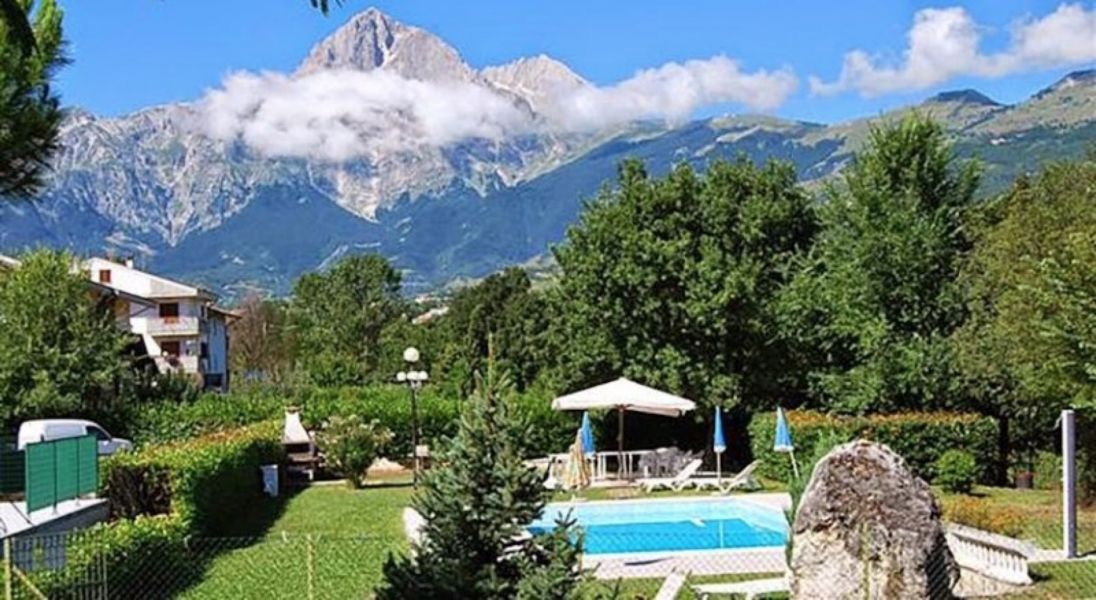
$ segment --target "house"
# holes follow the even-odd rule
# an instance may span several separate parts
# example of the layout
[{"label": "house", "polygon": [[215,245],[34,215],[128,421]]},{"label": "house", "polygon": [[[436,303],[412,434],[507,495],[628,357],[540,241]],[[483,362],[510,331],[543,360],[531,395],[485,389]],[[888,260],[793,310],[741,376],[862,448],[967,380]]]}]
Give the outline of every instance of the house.
[{"label": "house", "polygon": [[[234,317],[232,313],[216,305],[217,296],[210,291],[175,281],[137,269],[131,260],[120,262],[103,258],[91,258],[83,263],[83,271],[94,285],[114,290],[121,294],[114,300],[115,312],[134,334],[141,336],[148,355],[153,358],[161,372],[176,372],[194,376],[204,388],[227,391],[229,384],[228,358],[229,354],[228,321]],[[140,298],[141,302],[131,301],[132,297]]]}]

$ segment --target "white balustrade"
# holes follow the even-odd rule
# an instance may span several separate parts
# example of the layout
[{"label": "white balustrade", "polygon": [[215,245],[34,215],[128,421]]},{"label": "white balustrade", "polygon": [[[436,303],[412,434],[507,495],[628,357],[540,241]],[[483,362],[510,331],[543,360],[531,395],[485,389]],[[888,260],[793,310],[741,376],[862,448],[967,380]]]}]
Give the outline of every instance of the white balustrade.
[{"label": "white balustrade", "polygon": [[959,566],[995,580],[1014,585],[1028,585],[1032,583],[1028,568],[1028,561],[1036,549],[1029,543],[1005,536],[957,524],[947,524],[947,542]]}]

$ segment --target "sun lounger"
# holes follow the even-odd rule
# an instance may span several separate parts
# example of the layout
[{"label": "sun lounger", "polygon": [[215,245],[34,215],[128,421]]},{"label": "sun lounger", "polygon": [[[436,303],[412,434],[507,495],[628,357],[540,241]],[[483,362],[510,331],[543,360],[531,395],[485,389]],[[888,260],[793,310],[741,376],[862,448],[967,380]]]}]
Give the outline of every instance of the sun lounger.
[{"label": "sun lounger", "polygon": [[761,461],[754,461],[738,473],[728,477],[719,478],[708,475],[697,477],[693,477],[682,483],[679,489],[691,487],[699,490],[706,489],[715,489],[725,494],[736,489],[754,489],[760,486],[753,476]]},{"label": "sun lounger", "polygon": [[686,582],[687,575],[675,569],[665,578],[653,600],[675,600]]},{"label": "sun lounger", "polygon": [[637,480],[637,484],[645,491],[649,492],[660,489],[680,490],[685,483],[698,471],[702,463],[701,459],[694,459],[684,467],[673,477],[666,477],[644,478]]},{"label": "sun lounger", "polygon": [[791,591],[786,577],[779,578],[761,579],[732,583],[700,584],[691,586],[692,591],[698,598],[705,599],[715,596],[742,596],[747,600],[751,600],[760,595],[781,593]]}]

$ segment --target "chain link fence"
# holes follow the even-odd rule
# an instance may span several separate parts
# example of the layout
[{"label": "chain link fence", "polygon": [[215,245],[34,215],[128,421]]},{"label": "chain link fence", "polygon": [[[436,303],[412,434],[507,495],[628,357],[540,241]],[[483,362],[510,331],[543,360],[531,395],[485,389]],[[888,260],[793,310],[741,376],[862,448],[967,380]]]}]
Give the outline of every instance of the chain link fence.
[{"label": "chain link fence", "polygon": [[[19,538],[4,543],[4,598],[127,599],[317,599],[370,598],[381,580],[384,561],[393,552],[403,552],[407,545],[403,540],[325,535],[274,535],[258,538],[192,538],[182,545],[146,546],[117,560],[117,550],[78,532]],[[797,598],[905,598],[996,597],[1050,599],[1096,598],[1096,556],[1076,561],[1038,562],[1036,555],[1020,559],[998,548],[976,546],[960,550],[953,539],[948,541],[962,570],[942,563],[929,565],[923,593],[907,596],[889,574],[896,569],[873,536],[890,535],[865,532],[855,552],[834,552],[812,568],[816,575],[811,583],[802,580],[794,587],[786,573],[787,550],[782,546],[743,547],[741,540],[727,539],[717,548],[686,550],[696,536],[646,534],[642,542],[649,550],[625,553],[586,553],[581,564],[590,577],[582,584],[580,597],[593,599],[790,598],[792,589],[798,589]],[[1004,582],[1019,572],[1031,577],[1031,584],[1011,584]],[[980,568],[971,570],[972,559]],[[961,572],[958,586],[952,583]]]}]

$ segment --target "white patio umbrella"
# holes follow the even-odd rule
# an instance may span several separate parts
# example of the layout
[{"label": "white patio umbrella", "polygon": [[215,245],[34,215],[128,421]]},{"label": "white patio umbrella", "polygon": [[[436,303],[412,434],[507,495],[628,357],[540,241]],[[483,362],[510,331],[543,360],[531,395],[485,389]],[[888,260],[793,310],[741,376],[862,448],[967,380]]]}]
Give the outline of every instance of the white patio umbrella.
[{"label": "white patio umbrella", "polygon": [[623,416],[625,411],[630,411],[672,417],[678,417],[696,407],[693,401],[634,382],[625,378],[620,379],[555,398],[552,403],[553,410],[581,410],[614,409],[618,414],[618,459],[623,465]]}]

